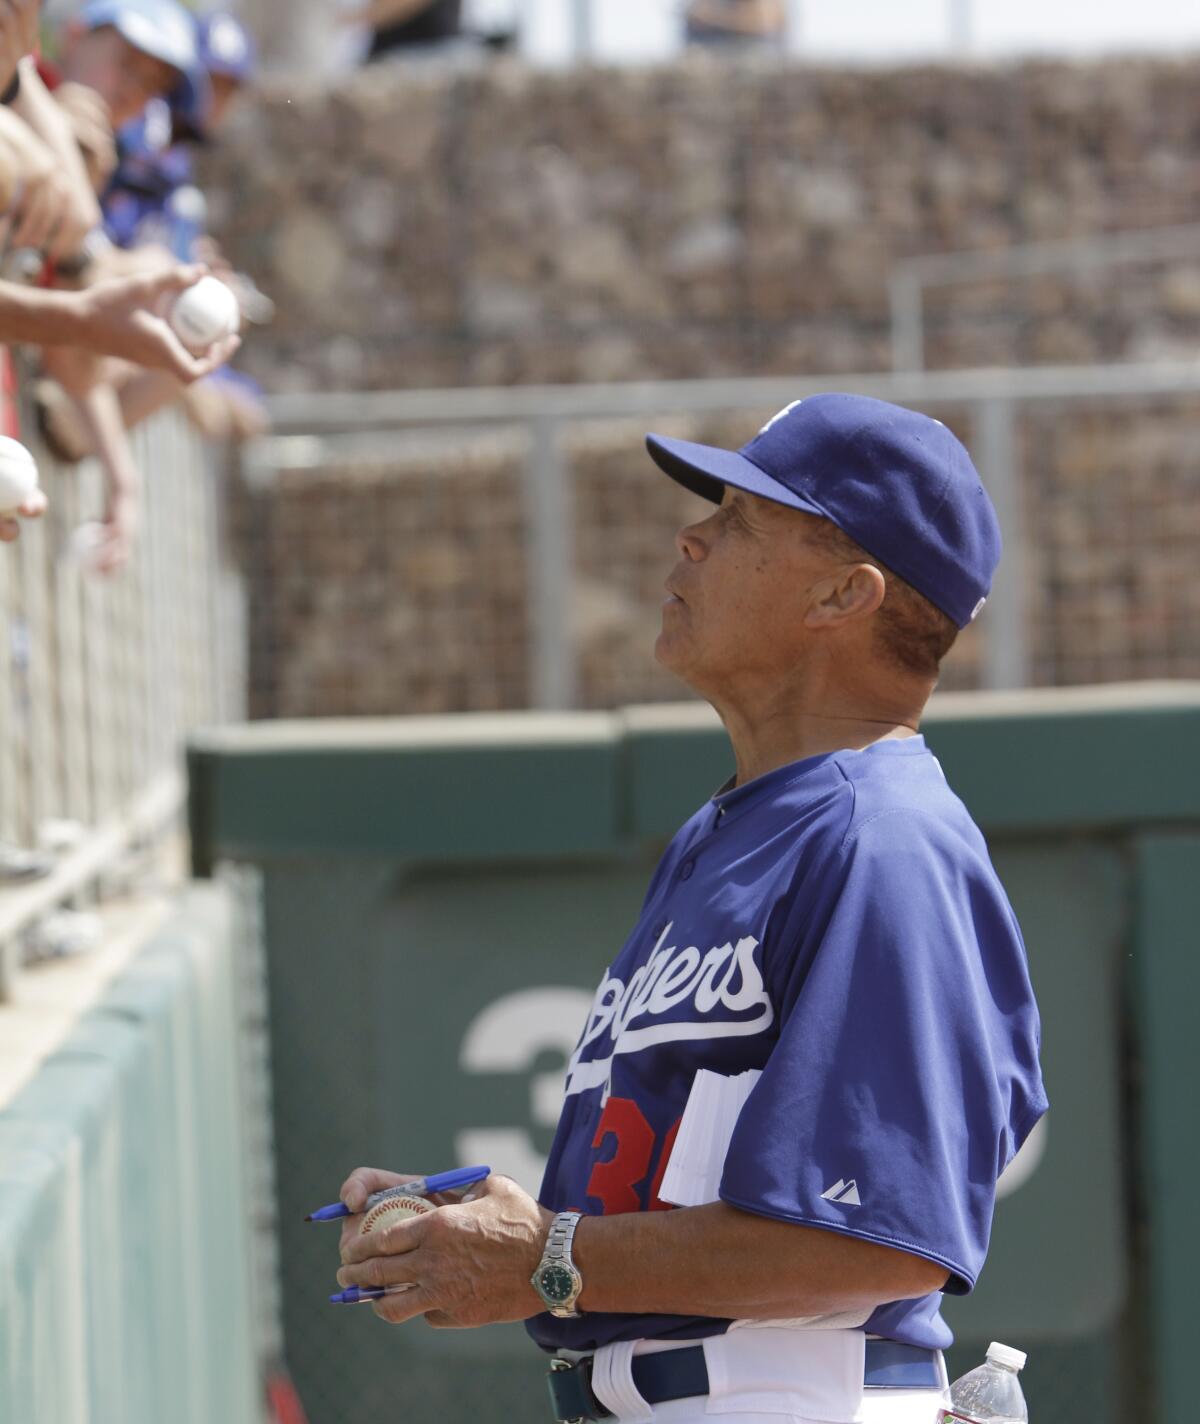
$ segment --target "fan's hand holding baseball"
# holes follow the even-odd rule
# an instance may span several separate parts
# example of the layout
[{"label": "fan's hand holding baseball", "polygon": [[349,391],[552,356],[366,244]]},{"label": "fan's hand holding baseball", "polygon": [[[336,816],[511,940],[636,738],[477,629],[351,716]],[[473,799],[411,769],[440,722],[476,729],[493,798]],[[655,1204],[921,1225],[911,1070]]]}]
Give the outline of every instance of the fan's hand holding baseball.
[{"label": "fan's hand holding baseball", "polygon": [[144,275],[106,280],[86,292],[84,321],[76,339],[90,349],[125,358],[149,369],[164,370],[187,384],[211,373],[230,358],[241,342],[235,333],[220,338],[201,354],[189,351],[161,313],[160,307],[195,285],[205,276],[202,268],[196,266],[174,267]]},{"label": "fan's hand holding baseball", "polygon": [[[553,1215],[509,1177],[492,1175],[473,1189],[473,1197],[365,1236],[358,1233],[359,1217],[351,1218],[343,1229],[339,1285],[369,1288],[411,1287],[372,1304],[375,1315],[394,1324],[422,1315],[436,1328],[468,1327],[530,1318],[545,1308],[529,1281],[540,1259]],[[350,1207],[363,1206],[369,1193],[412,1179],[362,1168],[344,1186],[341,1199]],[[348,1193],[351,1181],[364,1190]]]},{"label": "fan's hand holding baseball", "polygon": [[[26,519],[37,519],[44,513],[47,507],[46,495],[40,490],[35,490],[16,508],[15,514]],[[17,518],[8,512],[0,516],[0,542],[13,542],[20,536],[20,525]]]}]

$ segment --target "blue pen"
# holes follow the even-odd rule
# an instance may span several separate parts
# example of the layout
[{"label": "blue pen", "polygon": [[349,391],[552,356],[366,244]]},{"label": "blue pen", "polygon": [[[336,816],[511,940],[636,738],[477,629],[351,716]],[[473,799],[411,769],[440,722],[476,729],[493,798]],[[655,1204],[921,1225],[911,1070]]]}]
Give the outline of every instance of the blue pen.
[{"label": "blue pen", "polygon": [[[477,1183],[490,1175],[491,1169],[487,1166],[470,1166],[416,1179],[411,1182],[374,1193],[367,1198],[365,1210],[369,1210],[380,1202],[399,1196],[424,1196],[435,1193],[451,1191]],[[305,1217],[305,1221],[318,1222],[339,1219],[352,1214],[343,1202],[339,1202],[321,1208]]]},{"label": "blue pen", "polygon": [[351,1287],[330,1296],[328,1302],[339,1305],[367,1303],[387,1296],[404,1292],[411,1288],[407,1283],[383,1288],[367,1288]]}]

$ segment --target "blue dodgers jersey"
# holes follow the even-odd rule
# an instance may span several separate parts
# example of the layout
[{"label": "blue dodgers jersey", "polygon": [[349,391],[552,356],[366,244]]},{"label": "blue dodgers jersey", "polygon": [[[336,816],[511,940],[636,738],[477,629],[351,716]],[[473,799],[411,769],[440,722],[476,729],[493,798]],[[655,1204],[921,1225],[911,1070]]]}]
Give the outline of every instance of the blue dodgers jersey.
[{"label": "blue dodgers jersey", "polygon": [[[944,1265],[952,1294],[971,1290],[986,1257],[997,1178],[1047,1107],[1039,1067],[1039,1023],[1020,931],[979,832],[919,736],[795,762],[714,798],[679,831],[654,873],[640,920],[600,985],[568,1070],[566,1096],[539,1199],[552,1209],[598,1214],[669,1209],[657,1194],[695,1073],[763,1070],[739,1118],[725,1163],[720,1197],[746,1211],[894,1246]],[[592,1314],[564,1321],[546,1313],[528,1321],[529,1333],[545,1349],[590,1350],[625,1338],[698,1338],[723,1332],[731,1322],[703,1316]],[[872,1333],[936,1349],[952,1342],[935,1295],[881,1306],[863,1326]]]},{"label": "blue dodgers jersey", "polygon": [[191,260],[191,245],[198,234],[195,224],[173,210],[173,198],[193,182],[193,161],[189,150],[175,142],[170,109],[163,99],[153,99],[141,115],[124,126],[117,135],[119,163],[101,200],[107,236],[118,246],[125,248],[152,243],[166,247],[181,261]]}]

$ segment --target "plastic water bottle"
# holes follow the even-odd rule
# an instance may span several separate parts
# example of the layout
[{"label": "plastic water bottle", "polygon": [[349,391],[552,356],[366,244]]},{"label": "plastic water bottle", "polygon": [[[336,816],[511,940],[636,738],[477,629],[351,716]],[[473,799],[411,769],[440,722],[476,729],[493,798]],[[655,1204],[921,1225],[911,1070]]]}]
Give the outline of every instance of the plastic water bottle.
[{"label": "plastic water bottle", "polygon": [[986,1362],[957,1379],[950,1387],[950,1408],[939,1411],[938,1424],[1028,1424],[1028,1410],[1017,1374],[1026,1363],[1026,1354],[1016,1349],[994,1342],[988,1346]]}]

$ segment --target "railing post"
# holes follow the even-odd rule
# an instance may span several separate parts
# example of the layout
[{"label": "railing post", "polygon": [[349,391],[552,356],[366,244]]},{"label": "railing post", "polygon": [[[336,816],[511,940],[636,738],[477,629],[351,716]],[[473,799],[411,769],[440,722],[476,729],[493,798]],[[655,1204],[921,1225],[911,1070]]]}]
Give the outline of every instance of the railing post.
[{"label": "railing post", "polygon": [[570,473],[563,460],[561,422],[546,416],[532,422],[530,451],[523,478],[524,517],[530,638],[529,701],[534,708],[564,710],[575,706],[577,696],[576,658],[571,623],[572,591],[573,505]]},{"label": "railing post", "polygon": [[891,329],[892,370],[896,372],[924,370],[923,290],[920,278],[912,271],[901,268],[892,273],[889,279],[889,298]]},{"label": "railing post", "polygon": [[959,57],[970,54],[973,42],[973,7],[972,0],[948,0],[948,21],[949,45],[952,55]]},{"label": "railing post", "polygon": [[1015,414],[1012,400],[992,398],[979,401],[975,409],[976,448],[981,474],[995,506],[1003,540],[1003,557],[987,608],[983,684],[988,689],[1022,688],[1030,685],[1031,677],[1026,594],[1027,563],[1025,531],[1023,525],[1019,474],[1015,450]]},{"label": "railing post", "polygon": [[801,55],[804,49],[804,0],[786,0],[785,9],[785,44],[786,52],[791,55]]},{"label": "railing post", "polygon": [[572,52],[575,62],[586,63],[591,60],[593,47],[592,7],[591,0],[572,0],[571,12]]}]

